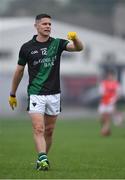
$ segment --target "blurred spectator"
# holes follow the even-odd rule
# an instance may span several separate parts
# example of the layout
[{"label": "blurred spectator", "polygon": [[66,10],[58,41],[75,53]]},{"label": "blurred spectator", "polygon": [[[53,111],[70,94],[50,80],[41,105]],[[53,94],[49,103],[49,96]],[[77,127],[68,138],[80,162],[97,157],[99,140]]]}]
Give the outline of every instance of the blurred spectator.
[{"label": "blurred spectator", "polygon": [[116,122],[117,118],[116,116],[119,115],[118,118],[119,120],[120,114],[117,113],[116,107],[116,103],[120,96],[121,92],[121,88],[119,83],[116,79],[116,76],[114,71],[113,70],[109,70],[106,74],[106,78],[102,81],[101,82],[99,86],[99,92],[101,96],[99,105],[98,110],[101,116],[101,134],[105,136],[107,136],[111,134],[111,130],[110,128],[112,117],[113,116],[115,116],[115,120]]}]

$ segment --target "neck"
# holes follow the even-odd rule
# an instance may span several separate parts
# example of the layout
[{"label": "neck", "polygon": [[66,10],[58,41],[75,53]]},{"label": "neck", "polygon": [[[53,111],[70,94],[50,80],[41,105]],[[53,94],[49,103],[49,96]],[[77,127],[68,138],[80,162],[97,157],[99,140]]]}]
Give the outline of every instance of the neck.
[{"label": "neck", "polygon": [[38,34],[36,38],[37,41],[42,42],[46,42],[49,38],[49,36],[42,36]]}]

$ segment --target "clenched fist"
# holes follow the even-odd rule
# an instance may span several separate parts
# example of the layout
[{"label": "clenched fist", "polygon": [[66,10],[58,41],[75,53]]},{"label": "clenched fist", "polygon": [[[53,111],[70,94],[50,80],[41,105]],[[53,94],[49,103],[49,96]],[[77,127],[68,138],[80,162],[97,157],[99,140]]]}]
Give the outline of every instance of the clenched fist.
[{"label": "clenched fist", "polygon": [[67,36],[69,40],[75,40],[77,36],[77,33],[75,32],[68,32],[68,35]]}]

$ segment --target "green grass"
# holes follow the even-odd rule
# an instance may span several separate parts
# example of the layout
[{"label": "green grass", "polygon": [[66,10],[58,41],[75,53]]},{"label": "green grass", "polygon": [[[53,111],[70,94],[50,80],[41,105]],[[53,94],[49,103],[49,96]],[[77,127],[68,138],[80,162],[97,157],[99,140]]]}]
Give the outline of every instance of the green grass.
[{"label": "green grass", "polygon": [[101,137],[99,133],[100,128],[99,123],[95,120],[78,120],[74,121],[68,120],[59,120],[57,123],[54,135],[54,140],[52,148],[49,154],[49,158],[51,163],[51,170],[47,172],[37,172],[34,168],[37,155],[35,151],[34,142],[32,136],[32,129],[30,120],[7,120],[2,119],[4,120],[0,120],[0,178],[3,179],[68,179],[112,179],[116,178],[119,179],[125,179],[125,132],[124,127],[112,127],[112,135],[109,137]]}]

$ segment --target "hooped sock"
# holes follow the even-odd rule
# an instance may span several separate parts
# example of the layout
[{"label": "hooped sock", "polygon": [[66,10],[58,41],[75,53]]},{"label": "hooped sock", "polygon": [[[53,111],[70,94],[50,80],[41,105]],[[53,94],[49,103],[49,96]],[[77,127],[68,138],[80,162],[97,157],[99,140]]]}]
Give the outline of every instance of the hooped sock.
[{"label": "hooped sock", "polygon": [[38,160],[41,161],[48,161],[48,159],[46,153],[39,153],[38,156]]}]

